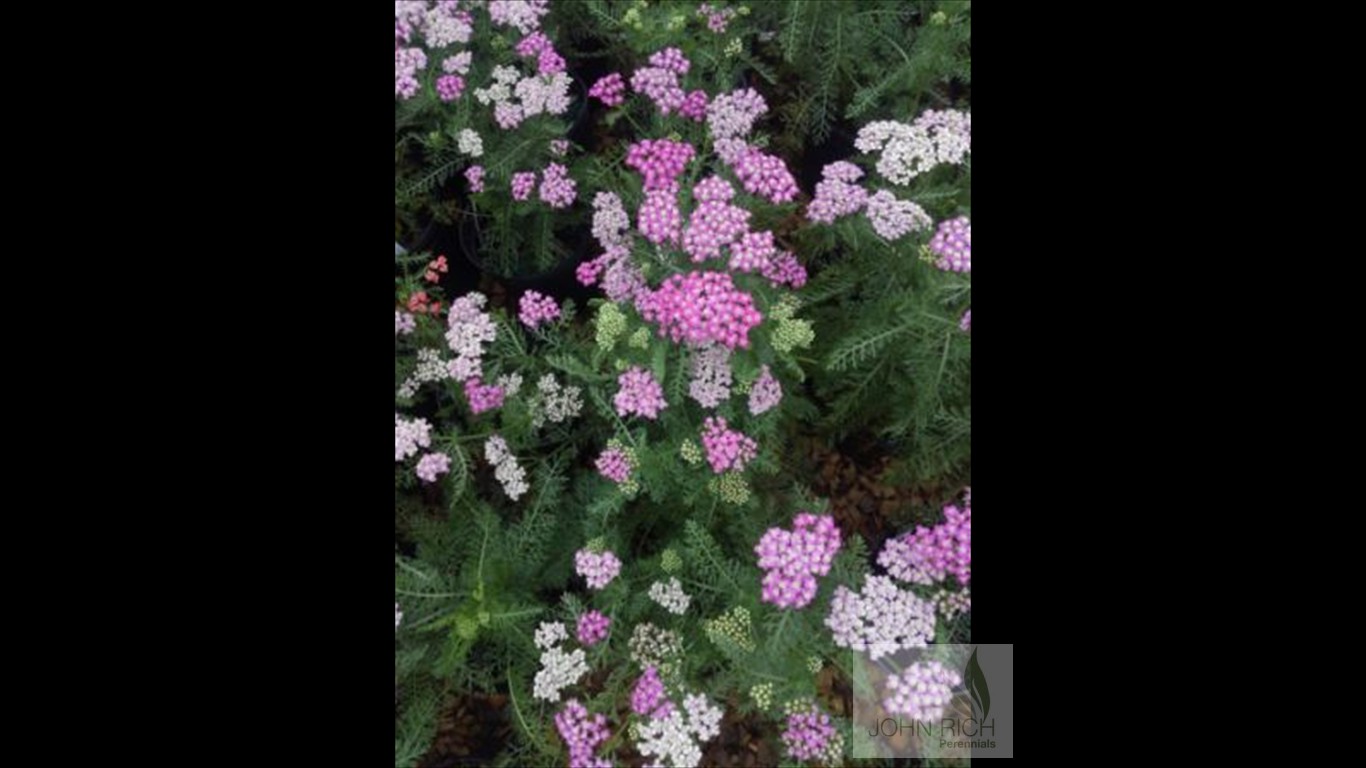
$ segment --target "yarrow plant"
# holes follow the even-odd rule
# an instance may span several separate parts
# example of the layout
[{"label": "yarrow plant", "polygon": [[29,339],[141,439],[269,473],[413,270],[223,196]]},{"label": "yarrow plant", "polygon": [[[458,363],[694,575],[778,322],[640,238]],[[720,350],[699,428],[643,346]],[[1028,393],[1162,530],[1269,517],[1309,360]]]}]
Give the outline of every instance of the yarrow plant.
[{"label": "yarrow plant", "polygon": [[937,660],[914,662],[902,672],[889,676],[886,683],[887,697],[883,700],[884,707],[889,714],[906,716],[917,721],[935,723],[942,719],[945,707],[952,699],[952,689],[962,683],[962,677],[957,671],[947,668]]},{"label": "yarrow plant", "polygon": [[803,512],[794,517],[792,530],[770,528],[755,547],[759,566],[767,572],[762,583],[762,600],[782,608],[803,608],[814,599],[817,589],[816,576],[826,575],[842,542],[841,535],[831,516],[819,516]]}]

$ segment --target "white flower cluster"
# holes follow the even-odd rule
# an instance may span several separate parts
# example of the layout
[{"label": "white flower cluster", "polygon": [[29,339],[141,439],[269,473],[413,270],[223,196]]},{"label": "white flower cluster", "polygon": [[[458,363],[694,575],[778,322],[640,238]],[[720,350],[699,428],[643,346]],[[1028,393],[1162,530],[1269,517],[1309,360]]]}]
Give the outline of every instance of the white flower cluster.
[{"label": "white flower cluster", "polygon": [[400,462],[416,454],[420,448],[430,447],[431,441],[430,433],[431,425],[423,418],[416,418],[408,421],[396,413],[396,462]]},{"label": "white flower cluster", "polygon": [[876,232],[887,240],[895,240],[913,231],[927,230],[933,226],[931,218],[918,204],[907,200],[898,200],[889,190],[881,190],[867,198],[865,214]]},{"label": "white flower cluster", "polygon": [[396,601],[396,630],[399,626],[403,615],[401,611],[398,603]]},{"label": "white flower cluster", "polygon": [[505,398],[515,397],[519,392],[523,382],[523,377],[518,373],[510,373],[499,376],[495,382],[496,386],[503,390]]},{"label": "white flower cluster", "polygon": [[882,152],[876,166],[879,173],[895,184],[906,185],[916,176],[940,164],[960,164],[970,151],[970,114],[950,110],[937,112],[932,110],[924,113],[912,124],[889,121],[874,121],[861,128],[854,146],[862,152]]},{"label": "white flower cluster", "polygon": [[561,386],[552,374],[546,374],[537,382],[537,396],[531,401],[532,427],[539,430],[546,422],[561,423],[580,415],[583,404],[580,387],[565,385]]},{"label": "white flower cluster", "polygon": [[457,357],[448,364],[450,376],[462,382],[470,378],[480,376],[485,345],[493,341],[497,332],[493,319],[483,310],[488,298],[479,292],[472,292],[451,302],[448,317],[448,330],[445,336],[448,345]]},{"label": "white flower cluster", "polygon": [[691,597],[683,592],[681,583],[677,577],[671,577],[668,583],[656,582],[650,587],[648,594],[650,598],[670,612],[679,615],[684,614],[690,603]]},{"label": "white flower cluster", "polygon": [[540,659],[541,667],[534,679],[534,697],[557,703],[563,688],[576,684],[588,671],[583,648],[568,653],[558,644],[568,639],[567,631],[562,623],[543,622],[535,633],[534,642],[543,652]]},{"label": "white flower cluster", "polygon": [[861,593],[852,592],[842,585],[836,588],[825,625],[832,630],[833,640],[837,646],[868,652],[873,660],[905,648],[925,647],[933,637],[936,619],[933,603],[920,598],[910,591],[899,589],[889,576],[867,576]]},{"label": "white flower cluster", "polygon": [[514,128],[527,118],[544,113],[558,115],[567,111],[571,101],[569,90],[572,80],[567,72],[561,72],[550,75],[533,75],[523,78],[515,67],[499,66],[492,71],[493,83],[486,88],[475,89],[474,97],[482,105],[494,104],[495,123],[505,130]]},{"label": "white flower cluster", "polygon": [[471,24],[466,21],[466,17],[449,13],[435,6],[425,15],[424,34],[428,49],[439,49],[456,43],[463,44],[470,42],[473,29]]},{"label": "white flower cluster", "polygon": [[444,381],[450,377],[449,367],[446,361],[441,358],[439,350],[432,348],[423,348],[418,351],[417,356],[418,363],[413,374],[407,378],[398,391],[399,397],[412,398],[423,383]]},{"label": "white flower cluster", "polygon": [[700,745],[719,735],[719,725],[724,712],[721,708],[710,703],[704,695],[686,695],[682,709],[673,709],[667,716],[650,720],[640,726],[636,748],[644,756],[656,758],[648,764],[666,766],[673,768],[693,768],[701,763],[702,756]]},{"label": "white flower cluster", "polygon": [[525,472],[517,463],[504,438],[499,435],[493,435],[485,442],[485,458],[495,467],[495,477],[502,486],[506,495],[514,501],[520,498],[528,489]]},{"label": "white flower cluster", "polygon": [[511,86],[520,79],[520,74],[516,68],[508,65],[500,65],[495,67],[491,74],[493,82],[488,88],[474,89],[474,96],[481,105],[504,102],[510,100],[512,93]]},{"label": "white flower cluster", "polygon": [[647,621],[635,625],[629,644],[631,660],[643,669],[650,666],[663,668],[682,652],[682,643],[678,635],[671,630],[660,629]]},{"label": "white flower cluster", "polygon": [[484,153],[482,139],[478,133],[471,129],[466,128],[461,130],[457,137],[457,144],[458,150],[462,153],[476,158],[481,157]]},{"label": "white flower cluster", "polygon": [[567,627],[561,622],[542,622],[534,634],[534,645],[543,650],[547,650],[568,639]]},{"label": "white flower cluster", "polygon": [[630,219],[619,196],[612,192],[603,191],[597,193],[593,201],[594,212],[593,217],[592,236],[606,249],[627,243],[628,238],[624,233],[630,229]]},{"label": "white flower cluster", "polygon": [[472,61],[472,55],[470,51],[463,51],[443,60],[442,65],[443,71],[448,74],[452,74],[467,75]]},{"label": "white flower cluster", "polygon": [[706,408],[715,408],[731,396],[732,374],[730,364],[731,350],[722,344],[710,343],[693,353],[689,395]]}]

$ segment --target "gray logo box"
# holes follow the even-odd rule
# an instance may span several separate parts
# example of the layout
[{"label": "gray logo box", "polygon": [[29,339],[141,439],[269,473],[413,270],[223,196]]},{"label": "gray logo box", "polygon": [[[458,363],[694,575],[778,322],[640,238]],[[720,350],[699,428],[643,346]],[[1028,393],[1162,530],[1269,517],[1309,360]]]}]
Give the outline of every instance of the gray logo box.
[{"label": "gray logo box", "polygon": [[923,648],[904,650],[875,660],[865,652],[851,652],[853,679],[851,748],[854,759],[917,758],[956,759],[979,757],[1013,757],[1013,644],[936,644]]}]

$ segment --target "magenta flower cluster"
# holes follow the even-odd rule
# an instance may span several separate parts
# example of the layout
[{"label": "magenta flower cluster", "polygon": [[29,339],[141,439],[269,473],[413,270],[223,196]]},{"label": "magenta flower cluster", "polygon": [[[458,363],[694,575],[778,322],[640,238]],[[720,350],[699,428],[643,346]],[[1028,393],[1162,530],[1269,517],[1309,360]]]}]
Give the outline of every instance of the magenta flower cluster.
[{"label": "magenta flower cluster", "polygon": [[767,571],[762,583],[761,600],[784,608],[801,608],[809,604],[815,597],[817,590],[816,576],[826,575],[829,571],[834,557],[841,547],[841,536],[832,516],[820,516],[803,512],[795,516],[792,531],[776,527],[768,529],[755,548],[760,568]]},{"label": "magenta flower cluster", "polygon": [[675,47],[669,47],[652,54],[649,59],[651,66],[667,70],[681,76],[686,75],[690,68],[690,63],[681,50]]},{"label": "magenta flower cluster", "polygon": [[443,453],[427,453],[418,463],[416,467],[416,474],[422,480],[430,483],[436,481],[439,475],[448,473],[450,465],[450,457]]},{"label": "magenta flower cluster", "polygon": [[664,686],[660,678],[656,667],[652,665],[646,668],[642,676],[638,679],[631,695],[631,710],[637,714],[647,716],[653,719],[667,717],[673,710],[672,702],[667,698]]},{"label": "magenta flower cluster", "polygon": [[599,473],[604,477],[618,484],[626,482],[632,470],[631,460],[621,448],[608,448],[602,452],[596,460],[595,465]]},{"label": "magenta flower cluster", "polygon": [[934,584],[944,580],[951,575],[963,586],[970,585],[971,567],[971,504],[965,504],[962,508],[952,505],[944,507],[945,521],[931,528],[919,525],[914,532],[888,540],[877,561],[891,576],[906,582],[918,584]]},{"label": "magenta flower cluster", "polygon": [[723,247],[729,246],[748,231],[750,212],[729,202],[734,193],[729,183],[715,176],[710,176],[694,186],[694,198],[698,203],[690,216],[687,230],[683,233],[682,246],[694,262],[699,263],[719,256]]},{"label": "magenta flower cluster", "polygon": [[503,388],[495,385],[486,385],[481,382],[480,378],[476,376],[464,381],[464,391],[472,412],[478,414],[502,406],[505,394]]},{"label": "magenta flower cluster", "polygon": [[759,232],[748,232],[732,245],[729,265],[732,270],[743,272],[754,272],[759,270],[771,260],[777,253],[772,232],[766,230]]},{"label": "magenta flower cluster", "polygon": [[436,90],[441,101],[446,102],[450,102],[459,98],[465,87],[465,80],[460,75],[448,74],[438,78],[436,82]]},{"label": "magenta flower cluster", "polygon": [[888,676],[886,695],[882,703],[889,714],[909,716],[914,721],[937,723],[943,716],[945,707],[952,699],[952,689],[962,683],[962,676],[956,671],[946,667],[937,660],[915,662],[898,675]]},{"label": "magenta flower cluster", "polygon": [[638,366],[633,366],[618,377],[619,390],[612,401],[617,414],[622,417],[637,415],[650,420],[657,419],[660,412],[667,406],[660,383],[655,379],[652,373]]},{"label": "magenta flower cluster", "polygon": [[658,324],[660,335],[699,346],[712,341],[733,348],[749,348],[748,332],[763,320],[750,295],[737,289],[729,273],[693,271],[685,275],[672,275],[653,291],[638,302],[638,308],[646,321]]},{"label": "magenta flower cluster", "polygon": [[565,61],[554,49],[553,45],[549,38],[542,31],[536,31],[522,39],[515,48],[515,52],[523,58],[532,57],[537,57],[537,72],[542,75],[552,75],[565,71]]},{"label": "magenta flower cluster", "polygon": [[750,147],[739,154],[732,166],[747,192],[764,198],[775,204],[790,201],[796,198],[798,191],[796,181],[780,158],[766,153],[756,148]]},{"label": "magenta flower cluster", "polygon": [[644,95],[652,100],[662,115],[667,115],[681,108],[687,96],[679,84],[678,75],[673,71],[656,67],[645,67],[636,70],[632,75],[630,83],[633,90]]},{"label": "magenta flower cluster", "polygon": [[483,178],[485,170],[482,165],[473,165],[468,168],[464,174],[470,186],[470,192],[480,192],[484,191],[484,187]]},{"label": "magenta flower cluster", "polygon": [[567,168],[559,163],[550,163],[544,170],[539,191],[540,199],[555,209],[561,209],[570,206],[576,198],[576,182],[568,176]]},{"label": "magenta flower cluster", "polygon": [[935,265],[942,270],[969,273],[970,269],[970,220],[966,217],[959,217],[941,222],[929,245],[930,250],[939,257]]},{"label": "magenta flower cluster", "polygon": [[828,714],[816,711],[809,711],[790,714],[787,720],[787,725],[781,737],[791,757],[798,760],[812,760],[823,756],[835,734],[835,729]]},{"label": "magenta flower cluster", "polygon": [[629,146],[625,161],[626,166],[634,169],[643,176],[645,191],[664,190],[674,191],[678,189],[677,177],[683,172],[687,164],[694,158],[696,151],[691,144],[664,139],[646,139]]},{"label": "magenta flower cluster", "polygon": [[611,768],[611,763],[607,759],[593,756],[594,751],[611,737],[605,716],[599,713],[590,716],[586,708],[575,699],[569,699],[561,712],[557,713],[554,719],[557,730],[569,749],[569,768]]},{"label": "magenta flower cluster", "polygon": [[533,290],[529,290],[521,296],[519,303],[519,320],[529,328],[536,328],[542,324],[556,320],[561,316],[561,310],[557,303],[550,297]]},{"label": "magenta flower cluster", "polygon": [[791,252],[783,252],[761,266],[761,274],[775,286],[788,286],[794,289],[800,288],[806,283],[808,275],[806,270]]},{"label": "magenta flower cluster", "polygon": [[606,638],[612,620],[597,610],[591,610],[580,615],[576,628],[576,636],[579,643],[585,646],[592,646]]},{"label": "magenta flower cluster", "polygon": [[670,190],[654,190],[646,192],[646,198],[638,209],[638,229],[647,240],[657,245],[665,242],[678,243],[680,236],[682,220],[675,192]]},{"label": "magenta flower cluster", "polygon": [[511,181],[511,193],[514,200],[523,201],[529,199],[531,193],[536,184],[536,174],[533,170],[532,171],[520,172],[514,174]]},{"label": "magenta flower cluster", "polygon": [[620,72],[613,72],[597,80],[590,90],[588,96],[597,98],[609,107],[621,105],[624,101],[625,83]]},{"label": "magenta flower cluster", "polygon": [[575,555],[575,561],[576,573],[586,578],[588,587],[599,591],[616,578],[620,571],[622,563],[612,552],[606,551],[599,553],[586,549],[579,549]]},{"label": "magenta flower cluster", "polygon": [[726,419],[722,417],[708,417],[704,422],[704,428],[701,438],[708,462],[716,474],[722,474],[729,470],[740,472],[757,454],[757,443],[751,438],[740,432],[729,429]]}]

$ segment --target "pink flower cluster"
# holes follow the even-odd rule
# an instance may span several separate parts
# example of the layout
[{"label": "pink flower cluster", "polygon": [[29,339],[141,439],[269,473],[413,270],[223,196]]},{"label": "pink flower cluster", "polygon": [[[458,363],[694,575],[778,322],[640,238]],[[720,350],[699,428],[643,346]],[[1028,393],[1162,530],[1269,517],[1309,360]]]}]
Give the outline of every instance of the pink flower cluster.
[{"label": "pink flower cluster", "polygon": [[436,90],[441,101],[446,102],[450,102],[459,98],[465,87],[465,81],[460,75],[450,74],[440,76],[436,82]]},{"label": "pink flower cluster", "polygon": [[581,263],[576,270],[576,276],[579,282],[586,286],[595,285],[601,274],[604,291],[612,301],[634,301],[639,296],[648,292],[643,275],[629,257],[629,251],[624,244],[607,247],[607,251],[594,259]]},{"label": "pink flower cluster", "polygon": [[722,474],[728,470],[741,471],[757,454],[757,443],[751,438],[740,432],[729,429],[726,419],[722,417],[708,417],[704,422],[704,430],[701,437],[708,462],[716,474]]},{"label": "pink flower cluster", "polygon": [[511,181],[511,193],[514,200],[523,201],[529,199],[531,193],[536,184],[536,174],[533,170],[532,171],[520,172],[514,174]]},{"label": "pink flower cluster", "polygon": [[618,576],[622,563],[612,552],[608,551],[597,553],[587,549],[581,549],[576,552],[575,559],[576,574],[586,577],[588,587],[597,590],[602,589]]},{"label": "pink flower cluster", "polygon": [[416,324],[415,317],[412,313],[396,310],[396,336],[401,335],[411,335],[415,330]]},{"label": "pink flower cluster", "polygon": [[924,647],[933,639],[936,621],[934,604],[907,590],[899,589],[888,576],[867,576],[861,592],[854,592],[842,585],[836,587],[825,624],[832,631],[832,640],[837,646],[868,653],[874,661],[903,649]]},{"label": "pink flower cluster", "polygon": [[636,70],[632,75],[630,83],[633,90],[646,96],[652,100],[662,115],[667,115],[674,111],[680,110],[686,99],[686,95],[679,83],[678,75],[673,71],[656,67],[645,67]]},{"label": "pink flower cluster", "polygon": [[656,667],[652,665],[646,668],[642,676],[638,679],[631,695],[631,710],[637,714],[647,716],[653,719],[667,717],[673,710],[672,702],[667,698],[664,686],[660,678]]},{"label": "pink flower cluster", "polygon": [[816,193],[807,210],[807,217],[810,221],[828,224],[832,223],[838,218],[856,213],[863,208],[867,201],[868,195],[865,189],[856,183],[864,172],[855,165],[846,161],[839,161],[825,166],[822,173],[824,179],[816,184]]},{"label": "pink flower cluster", "polygon": [[570,206],[576,198],[576,182],[568,176],[567,168],[563,165],[558,163],[550,163],[544,170],[539,191],[540,199],[555,209],[561,209]]},{"label": "pink flower cluster", "polygon": [[496,339],[496,327],[490,315],[483,311],[488,299],[482,293],[472,292],[452,301],[448,312],[448,328],[445,338],[449,347],[457,356],[447,364],[450,377],[462,382],[480,375],[484,346]]},{"label": "pink flower cluster", "polygon": [[608,740],[610,735],[605,716],[601,714],[589,715],[586,708],[575,699],[568,699],[563,710],[554,716],[556,728],[569,749],[569,768],[611,768],[611,762],[605,758],[594,757],[593,753],[600,745]]},{"label": "pink flower cluster", "polygon": [[798,188],[795,180],[781,159],[777,157],[763,152],[756,148],[751,147],[739,154],[732,166],[747,192],[764,198],[773,203],[789,202],[797,196]]},{"label": "pink flower cluster", "polygon": [[657,419],[660,411],[667,406],[660,384],[651,373],[636,365],[623,373],[618,378],[619,390],[614,398],[613,404],[618,415],[624,417],[631,415],[638,415],[651,420]]},{"label": "pink flower cluster", "polygon": [[484,168],[482,165],[473,165],[466,170],[464,175],[469,183],[471,192],[480,192],[484,191],[484,182],[483,184]]},{"label": "pink flower cluster", "polygon": [[736,9],[731,7],[714,7],[709,3],[702,3],[697,11],[698,15],[707,19],[708,28],[717,35],[725,32],[730,20],[734,18],[738,13]]},{"label": "pink flower cluster", "polygon": [[806,270],[791,252],[783,252],[776,257],[770,260],[761,267],[761,274],[775,286],[781,286],[785,285],[795,289],[801,288],[806,282],[808,276]]},{"label": "pink flower cluster", "polygon": [[762,269],[777,253],[772,232],[767,230],[760,232],[749,232],[742,236],[731,248],[731,256],[729,265],[732,270],[744,272],[753,272]]},{"label": "pink flower cluster", "polygon": [[544,323],[553,321],[561,316],[560,308],[552,298],[533,290],[529,290],[521,296],[519,303],[519,320],[529,328],[535,328]]},{"label": "pink flower cluster", "polygon": [[961,509],[955,505],[946,506],[944,510],[946,521],[931,528],[918,525],[916,531],[888,540],[877,561],[891,576],[906,582],[918,584],[931,584],[943,581],[952,574],[962,586],[969,586],[971,573],[971,504],[965,504]]},{"label": "pink flower cluster", "polygon": [[787,725],[781,737],[788,750],[788,755],[797,760],[813,760],[823,756],[835,735],[835,729],[828,714],[816,711],[797,712],[788,716]]},{"label": "pink flower cluster", "polygon": [[416,467],[416,474],[422,480],[428,482],[435,482],[440,474],[449,472],[450,462],[449,456],[443,453],[427,453],[418,463]]},{"label": "pink flower cluster", "polygon": [[952,689],[962,683],[962,676],[956,671],[946,667],[937,660],[915,662],[898,675],[890,675],[887,680],[887,697],[882,701],[888,714],[909,716],[914,721],[937,723],[943,716],[944,708],[952,699]]},{"label": "pink flower cluster", "polygon": [[793,529],[770,528],[755,547],[759,566],[767,571],[763,581],[761,600],[785,608],[800,608],[809,604],[815,597],[817,590],[816,576],[826,575],[829,571],[835,555],[841,547],[841,536],[832,516],[819,516],[803,512],[794,517]]},{"label": "pink flower cluster", "polygon": [[729,273],[693,271],[685,275],[672,275],[655,290],[638,302],[638,308],[646,321],[658,323],[660,335],[695,345],[716,342],[732,348],[749,346],[748,332],[763,320],[750,295],[737,289]]},{"label": "pink flower cluster", "polygon": [[782,391],[780,383],[772,374],[768,365],[762,365],[760,376],[753,382],[748,401],[748,408],[751,415],[759,415],[778,405],[782,398]]},{"label": "pink flower cluster", "polygon": [[677,243],[680,237],[681,223],[681,215],[674,190],[655,190],[646,192],[646,198],[642,203],[638,211],[638,228],[647,240],[657,245],[666,242]]},{"label": "pink flower cluster", "polygon": [[504,399],[504,389],[495,385],[484,385],[479,377],[475,376],[464,381],[464,392],[469,403],[472,413],[477,414],[502,406]]},{"label": "pink flower cluster", "polygon": [[960,329],[965,332],[970,332],[970,309],[964,312],[960,322]]},{"label": "pink flower cluster", "polygon": [[536,31],[523,38],[515,47],[515,52],[522,57],[537,57],[538,73],[544,75],[553,75],[565,70],[565,61],[554,49],[553,45],[549,38],[542,31]]},{"label": "pink flower cluster", "polygon": [[680,76],[686,75],[690,68],[690,63],[681,50],[675,47],[669,47],[652,54],[649,59],[651,66],[671,71]]},{"label": "pink flower cluster", "polygon": [[396,46],[396,97],[406,100],[415,96],[420,87],[416,77],[417,71],[426,67],[428,61],[425,54],[419,47],[403,48]]},{"label": "pink flower cluster", "polygon": [[959,217],[941,222],[929,245],[930,250],[940,257],[935,265],[943,270],[969,273],[970,269],[970,222],[968,217]]},{"label": "pink flower cluster", "polygon": [[581,615],[578,620],[576,630],[576,636],[579,643],[585,646],[592,646],[606,638],[612,620],[597,610],[591,610]]},{"label": "pink flower cluster", "polygon": [[629,146],[625,161],[625,165],[638,171],[644,177],[644,189],[648,191],[657,190],[674,191],[678,189],[677,177],[683,172],[687,164],[695,157],[696,151],[691,144],[664,139],[646,139]]},{"label": "pink flower cluster", "polygon": [[[699,202],[690,216],[687,230],[683,232],[682,249],[690,255],[693,262],[698,263],[720,256],[722,248],[730,245],[748,231],[748,223],[751,215],[749,211],[722,200],[710,199]],[[709,189],[704,192],[710,195],[713,190]],[[726,186],[729,191],[729,185],[722,181]]]},{"label": "pink flower cluster", "polygon": [[621,105],[624,101],[625,83],[620,72],[613,72],[597,80],[588,93],[590,97],[597,98],[609,107]]},{"label": "pink flower cluster", "polygon": [[608,448],[601,453],[594,464],[601,475],[615,483],[620,484],[626,482],[632,472],[632,463],[624,451],[619,448]]},{"label": "pink flower cluster", "polygon": [[751,131],[756,120],[767,111],[766,102],[758,92],[750,88],[746,88],[717,96],[707,108],[707,119],[709,130],[714,140],[738,138],[748,135]]},{"label": "pink flower cluster", "polygon": [[678,109],[681,116],[700,123],[706,118],[708,106],[708,98],[705,91],[698,89],[690,92]]}]

